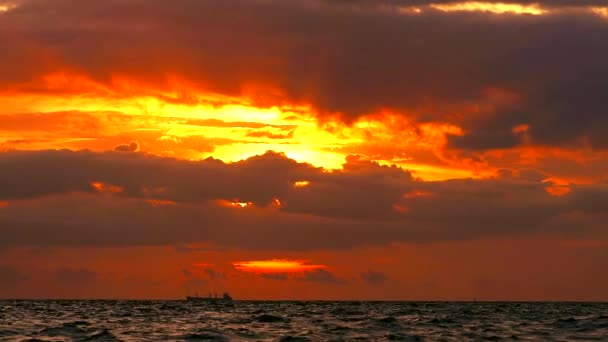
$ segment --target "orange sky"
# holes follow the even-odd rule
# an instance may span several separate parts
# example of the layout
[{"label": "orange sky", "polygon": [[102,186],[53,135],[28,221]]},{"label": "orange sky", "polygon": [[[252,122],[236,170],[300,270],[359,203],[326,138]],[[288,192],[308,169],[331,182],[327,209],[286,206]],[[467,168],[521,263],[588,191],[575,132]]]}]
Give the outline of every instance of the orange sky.
[{"label": "orange sky", "polygon": [[608,193],[608,130],[605,97],[608,48],[599,43],[608,35],[607,7],[589,1],[544,3],[416,0],[405,5],[383,0],[344,2],[301,0],[291,2],[230,0],[226,2],[156,1],[106,4],[71,0],[0,0],[0,39],[8,44],[0,64],[0,235],[0,297],[180,298],[188,294],[230,290],[236,298],[371,299],[606,300],[607,278],[599,271],[608,261],[607,201]]}]

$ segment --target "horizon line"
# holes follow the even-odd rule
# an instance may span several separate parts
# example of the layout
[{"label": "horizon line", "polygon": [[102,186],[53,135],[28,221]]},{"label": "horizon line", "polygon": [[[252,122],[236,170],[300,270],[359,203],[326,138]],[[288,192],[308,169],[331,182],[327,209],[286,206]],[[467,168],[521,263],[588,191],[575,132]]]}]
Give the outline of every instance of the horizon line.
[{"label": "horizon line", "polygon": [[[413,303],[589,303],[608,304],[608,299],[604,300],[481,300],[477,299],[465,300],[415,299],[297,299],[235,299],[231,302],[390,302]],[[163,301],[188,302],[185,298],[96,298],[0,298],[0,301],[142,301]]]}]

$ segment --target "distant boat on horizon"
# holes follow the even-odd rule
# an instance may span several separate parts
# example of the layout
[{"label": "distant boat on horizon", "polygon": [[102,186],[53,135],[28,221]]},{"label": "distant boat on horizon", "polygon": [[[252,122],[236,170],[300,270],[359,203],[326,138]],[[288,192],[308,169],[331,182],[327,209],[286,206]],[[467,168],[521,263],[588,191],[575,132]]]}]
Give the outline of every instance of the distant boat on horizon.
[{"label": "distant boat on horizon", "polygon": [[230,294],[226,292],[220,297],[218,297],[216,292],[215,296],[211,296],[211,292],[208,297],[200,297],[199,298],[198,293],[193,296],[187,296],[186,299],[187,301],[200,302],[208,302],[229,301],[233,301],[233,299],[230,295]]}]

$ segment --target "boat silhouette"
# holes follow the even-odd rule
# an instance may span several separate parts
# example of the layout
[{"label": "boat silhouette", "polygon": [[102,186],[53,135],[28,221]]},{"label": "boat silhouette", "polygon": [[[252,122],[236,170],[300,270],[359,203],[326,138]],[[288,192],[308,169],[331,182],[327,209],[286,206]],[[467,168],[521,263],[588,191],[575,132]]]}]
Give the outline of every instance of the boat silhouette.
[{"label": "boat silhouette", "polygon": [[226,292],[220,297],[219,298],[216,292],[214,296],[213,295],[212,297],[210,292],[208,297],[199,297],[197,292],[194,296],[187,296],[186,299],[187,301],[200,302],[216,302],[233,301],[233,298],[229,295],[230,294]]}]

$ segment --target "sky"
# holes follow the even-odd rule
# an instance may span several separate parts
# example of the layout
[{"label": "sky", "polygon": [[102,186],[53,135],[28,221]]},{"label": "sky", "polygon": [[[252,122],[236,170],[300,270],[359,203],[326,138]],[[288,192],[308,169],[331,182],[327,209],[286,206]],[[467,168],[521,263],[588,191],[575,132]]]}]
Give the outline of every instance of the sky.
[{"label": "sky", "polygon": [[608,99],[608,0],[496,1],[406,0],[0,0],[0,298],[182,298],[187,295],[229,292],[237,299],[511,300],[608,301]]}]

